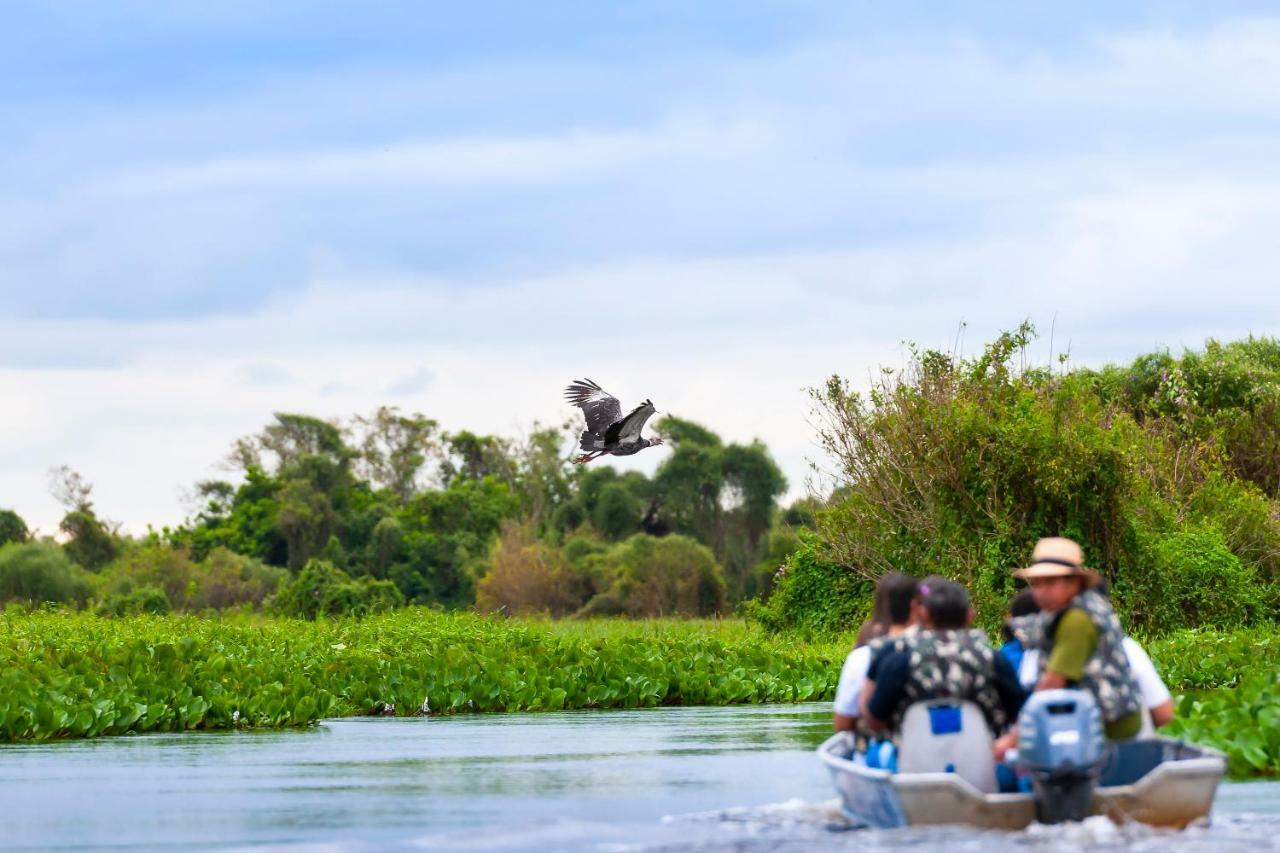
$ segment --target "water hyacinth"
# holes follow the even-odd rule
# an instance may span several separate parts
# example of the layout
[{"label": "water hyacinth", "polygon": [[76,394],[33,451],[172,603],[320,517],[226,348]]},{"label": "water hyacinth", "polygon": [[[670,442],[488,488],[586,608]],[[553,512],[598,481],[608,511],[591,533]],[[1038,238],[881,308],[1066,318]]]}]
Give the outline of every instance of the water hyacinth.
[{"label": "water hyacinth", "polygon": [[737,622],[656,620],[561,622],[507,619],[409,609],[358,620],[213,620],[190,616],[141,616],[119,619],[65,612],[7,613],[0,618],[0,741],[96,736],[133,732],[307,725],[325,717],[384,713],[413,714],[808,701],[831,698],[847,645],[840,641],[805,645]]}]

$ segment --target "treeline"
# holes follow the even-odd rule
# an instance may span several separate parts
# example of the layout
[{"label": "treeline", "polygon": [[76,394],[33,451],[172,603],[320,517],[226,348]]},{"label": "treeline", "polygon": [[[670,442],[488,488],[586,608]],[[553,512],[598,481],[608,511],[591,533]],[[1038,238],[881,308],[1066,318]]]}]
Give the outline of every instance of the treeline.
[{"label": "treeline", "polygon": [[433,419],[384,407],[370,416],[336,422],[301,414],[278,414],[261,432],[236,441],[229,459],[237,477],[197,484],[199,508],[184,524],[137,539],[123,536],[97,513],[88,484],[66,467],[53,472],[53,492],[67,508],[58,537],[34,538],[14,511],[0,511],[0,600],[68,603],[112,614],[248,607],[301,616],[372,613],[407,604],[555,615],[710,615],[765,591],[781,559],[798,544],[795,529],[813,518],[804,502],[783,513],[777,503],[787,484],[763,443],[731,444],[698,424],[668,416],[655,425],[666,441],[665,455],[652,477],[602,465],[575,467],[568,462],[576,433],[572,428],[536,428],[524,439],[444,431]]},{"label": "treeline", "polygon": [[938,572],[966,583],[988,628],[997,625],[1016,586],[1010,571],[1026,561],[1038,537],[1067,535],[1083,543],[1089,564],[1103,573],[1129,628],[1148,635],[1183,627],[1273,625],[1280,614],[1280,342],[1272,337],[1209,343],[1200,351],[1143,354],[1130,364],[1091,369],[1027,365],[1026,350],[1035,330],[1028,324],[998,337],[975,358],[917,349],[906,370],[886,374],[868,392],[856,392],[838,375],[813,394],[821,442],[835,463],[835,491],[816,517],[816,529],[786,561],[773,596],[754,612],[770,625],[842,630],[866,616],[873,580],[891,568],[919,575]]}]

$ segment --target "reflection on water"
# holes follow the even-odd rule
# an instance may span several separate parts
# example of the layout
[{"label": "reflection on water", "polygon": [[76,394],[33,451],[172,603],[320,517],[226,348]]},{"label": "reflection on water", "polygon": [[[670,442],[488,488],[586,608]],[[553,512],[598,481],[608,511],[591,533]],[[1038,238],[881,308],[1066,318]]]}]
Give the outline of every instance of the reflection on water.
[{"label": "reflection on water", "polygon": [[1273,783],[1223,786],[1213,828],[1176,835],[1101,823],[1010,835],[961,829],[887,832],[852,831],[838,813],[825,772],[812,752],[830,727],[826,705],[805,705],[508,715],[421,719],[357,719],[330,721],[310,731],[152,735],[66,743],[0,747],[0,799],[5,821],[0,846],[39,849],[87,847],[152,848],[300,845],[347,851],[384,849],[661,851],[937,848],[996,850],[1069,849],[1078,845],[1159,850],[1255,849],[1280,837],[1280,787]]}]

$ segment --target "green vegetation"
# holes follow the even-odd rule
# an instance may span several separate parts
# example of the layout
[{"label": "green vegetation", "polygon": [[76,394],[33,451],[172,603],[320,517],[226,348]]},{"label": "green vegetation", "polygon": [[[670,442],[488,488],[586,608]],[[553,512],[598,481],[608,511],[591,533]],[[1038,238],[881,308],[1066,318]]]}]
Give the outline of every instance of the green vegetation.
[{"label": "green vegetation", "polygon": [[1280,341],[1256,338],[1222,345],[1211,340],[1202,352],[1145,354],[1126,367],[1072,370],[1026,367],[1024,353],[1034,333],[1027,325],[1001,336],[971,360],[933,351],[917,351],[906,371],[886,373],[867,393],[858,393],[837,376],[814,394],[822,443],[836,461],[838,480],[831,499],[816,515],[817,536],[793,556],[761,618],[779,626],[828,625],[853,613],[832,610],[831,602],[847,594],[846,572],[871,581],[891,568],[919,575],[937,572],[963,581],[973,593],[983,624],[994,628],[1016,586],[1010,570],[1024,562],[1039,536],[1068,535],[1083,543],[1088,561],[1105,575],[1127,626],[1152,635],[1187,627],[1272,625],[1280,607],[1280,393]]},{"label": "green vegetation", "polygon": [[677,704],[717,704],[804,701],[831,697],[847,643],[800,645],[737,621],[616,621],[550,622],[440,613],[426,608],[409,608],[367,618],[313,621],[248,619],[216,620],[190,616],[136,616],[111,620],[87,613],[8,610],[0,619],[0,741],[80,737],[129,732],[305,725],[327,716],[394,712],[399,714],[640,707]]},{"label": "green vegetation", "polygon": [[[768,588],[760,562],[782,560],[795,536],[775,504],[786,483],[763,444],[728,444],[698,424],[669,417],[654,425],[668,443],[654,477],[606,466],[574,467],[569,461],[577,430],[538,428],[522,442],[465,432],[448,433],[424,416],[382,407],[374,415],[341,422],[282,412],[260,432],[236,441],[230,458],[240,480],[197,483],[200,507],[184,524],[137,539],[123,536],[97,513],[90,485],[65,465],[52,471],[52,492],[66,508],[58,540],[41,540],[68,558],[89,592],[52,580],[31,596],[0,591],[0,599],[82,605],[87,599],[103,613],[192,612],[246,607],[286,615],[361,614],[409,604],[547,614],[712,615]],[[32,534],[16,512],[0,510],[0,542],[26,543]]]},{"label": "green vegetation", "polygon": [[1231,774],[1238,777],[1257,775],[1280,776],[1280,631],[1254,630],[1227,632],[1192,630],[1178,632],[1151,642],[1147,648],[1172,691],[1178,695],[1175,720],[1169,728],[1172,735],[1216,747],[1227,755]]}]

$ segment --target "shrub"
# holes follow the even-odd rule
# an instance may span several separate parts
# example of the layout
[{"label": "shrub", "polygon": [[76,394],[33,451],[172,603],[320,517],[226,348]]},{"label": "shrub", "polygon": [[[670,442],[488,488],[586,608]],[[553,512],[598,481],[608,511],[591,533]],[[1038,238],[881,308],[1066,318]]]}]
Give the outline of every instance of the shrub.
[{"label": "shrub", "polygon": [[812,534],[801,533],[799,545],[776,571],[771,594],[764,605],[754,603],[747,608],[748,615],[773,629],[799,629],[822,633],[850,632],[855,630],[870,613],[874,589],[872,583],[860,574],[830,561]]},{"label": "shrub", "polygon": [[172,610],[190,610],[198,592],[198,568],[186,550],[156,543],[128,548],[101,572],[100,583],[104,601],[113,596],[127,596],[140,586],[162,590]]},{"label": "shrub", "polygon": [[553,546],[538,541],[529,523],[505,522],[499,537],[492,547],[487,574],[477,582],[476,608],[482,611],[504,610],[509,613],[546,613],[560,615],[574,611],[581,604],[572,595],[572,579],[564,557]]},{"label": "shrub", "polygon": [[1114,596],[1131,617],[1130,621],[1157,630],[1190,627],[1232,628],[1250,624],[1264,611],[1266,605],[1256,573],[1231,552],[1221,534],[1213,528],[1194,526],[1166,535],[1140,535],[1139,554],[1145,556],[1144,571],[1126,573],[1123,586],[1117,585]]},{"label": "shrub", "polygon": [[[966,584],[985,627],[996,627],[1017,585],[1010,571],[1027,559],[1037,538],[1067,535],[1083,544],[1086,561],[1110,580],[1129,627],[1148,633],[1202,624],[1224,626],[1248,624],[1268,615],[1280,598],[1280,497],[1270,491],[1280,420],[1261,418],[1241,433],[1241,420],[1267,411],[1268,400],[1280,399],[1280,344],[1269,340],[1221,346],[1211,341],[1203,353],[1144,355],[1130,366],[1068,372],[1025,366],[1025,350],[1035,331],[1028,325],[1001,335],[972,360],[917,349],[905,371],[884,373],[868,392],[856,392],[837,376],[814,392],[821,443],[838,464],[837,489],[816,518],[822,560],[873,581],[891,568],[919,576],[936,572]],[[831,622],[821,612],[811,620],[788,617],[791,606],[771,610],[783,624]]]},{"label": "shrub", "polygon": [[71,561],[58,546],[39,543],[21,544],[11,543],[0,547],[0,602],[21,601],[36,604],[49,602],[81,605],[89,597],[90,588],[82,570]]},{"label": "shrub", "polygon": [[292,582],[284,586],[276,597],[275,606],[284,615],[313,619],[321,615],[348,615],[361,616],[385,611],[404,604],[404,596],[392,582],[370,578],[353,578],[332,564],[322,560],[311,559]]},{"label": "shrub", "polygon": [[196,565],[193,578],[195,584],[188,601],[188,609],[199,610],[207,608],[220,609],[246,605],[260,607],[269,596],[275,594],[288,576],[287,570],[281,567],[270,566],[254,558],[240,555],[220,547],[211,551],[206,559]]},{"label": "shrub", "polygon": [[637,534],[613,547],[604,557],[602,563],[611,581],[609,588],[588,603],[586,613],[605,614],[619,607],[627,616],[638,617],[711,615],[724,609],[725,584],[722,572],[710,550],[692,539],[677,535],[657,538],[643,534]]},{"label": "shrub", "polygon": [[107,596],[99,605],[97,610],[100,614],[110,616],[123,616],[141,614],[164,614],[169,612],[169,601],[163,590],[154,586],[139,586],[126,593],[114,593]]}]

